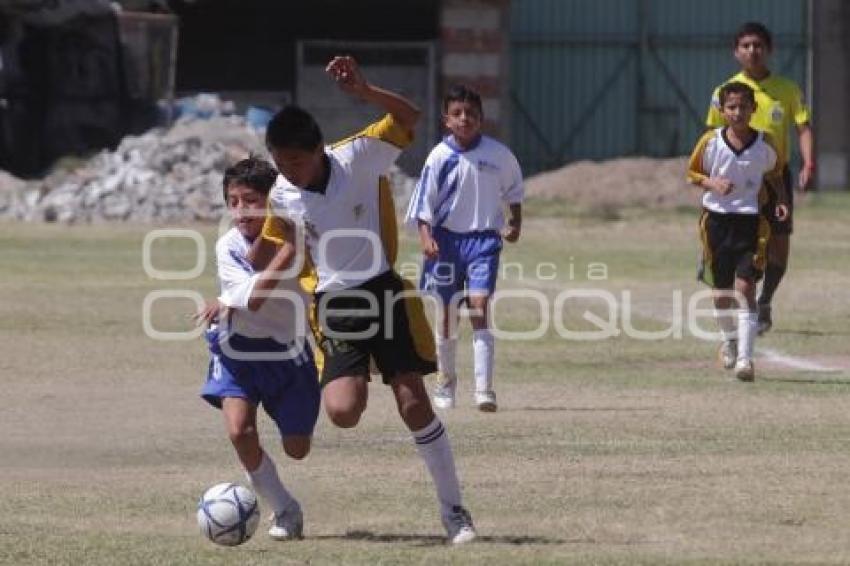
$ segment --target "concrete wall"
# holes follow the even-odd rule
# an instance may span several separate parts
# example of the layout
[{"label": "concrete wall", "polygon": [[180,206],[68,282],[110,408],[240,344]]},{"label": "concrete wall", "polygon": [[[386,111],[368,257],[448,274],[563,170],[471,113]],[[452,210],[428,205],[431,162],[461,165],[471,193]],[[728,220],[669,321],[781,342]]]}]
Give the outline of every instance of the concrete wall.
[{"label": "concrete wall", "polygon": [[298,79],[295,96],[295,102],[312,113],[322,127],[325,141],[330,143],[354,134],[370,122],[380,117],[380,112],[372,105],[351,97],[335,87],[325,71],[327,63],[335,53],[349,53],[357,59],[367,79],[375,84],[400,93],[417,104],[422,111],[422,118],[412,145],[403,152],[396,163],[408,175],[418,175],[429,152],[437,138],[437,104],[434,86],[435,67],[434,46],[428,42],[354,42],[304,41],[298,43],[297,70]]},{"label": "concrete wall", "polygon": [[844,0],[811,0],[813,13],[813,62],[812,91],[813,123],[816,145],[817,187],[828,189],[846,189],[850,188],[850,114],[847,97],[850,92],[850,41],[850,4]]}]

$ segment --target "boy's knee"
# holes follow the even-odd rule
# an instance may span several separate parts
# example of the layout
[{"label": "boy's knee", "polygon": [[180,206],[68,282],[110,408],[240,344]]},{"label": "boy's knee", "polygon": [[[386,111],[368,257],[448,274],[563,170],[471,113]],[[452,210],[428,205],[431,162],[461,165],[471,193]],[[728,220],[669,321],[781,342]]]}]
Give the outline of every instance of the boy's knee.
[{"label": "boy's knee", "polygon": [[367,380],[357,377],[345,377],[334,380],[327,384],[323,390],[322,399],[326,414],[334,425],[341,428],[350,428],[357,425],[363,412],[365,411],[368,397],[367,392]]},{"label": "boy's knee", "polygon": [[341,428],[352,428],[358,424],[361,416],[365,409],[365,403],[357,399],[352,399],[341,402],[340,401],[326,402],[326,412],[329,418],[334,425]]},{"label": "boy's knee", "polygon": [[258,442],[258,437],[256,429],[254,426],[246,425],[248,426],[233,426],[228,428],[228,437],[234,446],[243,446],[252,442]]},{"label": "boy's knee", "polygon": [[305,458],[309,453],[311,446],[310,437],[289,437],[283,439],[283,449],[285,454],[289,457],[298,460]]},{"label": "boy's knee", "polygon": [[354,428],[359,422],[360,417],[362,413],[359,411],[344,411],[328,409],[327,414],[334,425],[340,428]]}]

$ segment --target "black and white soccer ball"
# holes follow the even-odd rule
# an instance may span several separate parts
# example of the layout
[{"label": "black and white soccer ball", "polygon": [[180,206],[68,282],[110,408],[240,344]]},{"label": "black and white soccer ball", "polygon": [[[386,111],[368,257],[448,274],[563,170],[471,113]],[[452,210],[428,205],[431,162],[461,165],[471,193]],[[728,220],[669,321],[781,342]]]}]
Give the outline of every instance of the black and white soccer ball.
[{"label": "black and white soccer ball", "polygon": [[249,489],[241,485],[230,483],[221,483],[211,487],[204,492],[198,504],[197,517],[198,524],[202,534],[214,543],[227,546],[234,546],[242,544],[251,538],[256,531],[260,518],[260,511],[256,495]]}]

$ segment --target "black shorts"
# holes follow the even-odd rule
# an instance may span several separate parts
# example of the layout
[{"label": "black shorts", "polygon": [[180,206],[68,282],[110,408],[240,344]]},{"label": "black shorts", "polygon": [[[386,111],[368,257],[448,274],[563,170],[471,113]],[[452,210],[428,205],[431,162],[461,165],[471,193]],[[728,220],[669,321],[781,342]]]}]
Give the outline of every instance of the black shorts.
[{"label": "black shorts", "polygon": [[315,294],[320,335],[319,344],[324,354],[321,382],[323,386],[334,379],[344,376],[368,376],[370,356],[387,384],[400,373],[416,372],[423,375],[436,371],[436,356],[433,332],[425,316],[422,300],[413,285],[390,270],[352,289]]},{"label": "black shorts", "polygon": [[713,287],[719,289],[731,289],[736,278],[756,281],[761,278],[766,262],[766,248],[770,233],[770,227],[767,221],[762,215],[724,214],[704,210],[700,220],[700,234],[703,244],[704,273],[702,278]]},{"label": "black shorts", "polygon": [[766,202],[762,209],[762,213],[768,220],[770,224],[771,234],[776,235],[789,235],[793,233],[793,224],[794,192],[791,175],[790,168],[785,166],[782,173],[783,180],[785,184],[789,214],[787,221],[781,222],[776,219],[775,211],[777,203],[777,199],[773,190],[769,188],[766,192],[768,197]]}]

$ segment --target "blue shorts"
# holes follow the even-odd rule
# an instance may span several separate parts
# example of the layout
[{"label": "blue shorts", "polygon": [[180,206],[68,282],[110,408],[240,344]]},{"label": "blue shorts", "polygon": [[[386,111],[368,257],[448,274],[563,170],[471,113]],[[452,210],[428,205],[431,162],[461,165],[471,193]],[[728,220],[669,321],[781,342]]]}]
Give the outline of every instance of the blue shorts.
[{"label": "blue shorts", "polygon": [[495,290],[502,240],[500,234],[495,231],[480,231],[461,234],[438,227],[432,229],[432,235],[439,248],[438,258],[424,260],[420,288],[424,291],[438,294],[444,304],[449,304],[457,293],[483,294],[492,295]]},{"label": "blue shorts", "polygon": [[230,335],[225,342],[220,342],[218,329],[213,329],[206,332],[211,355],[207,378],[200,395],[213,406],[221,409],[223,397],[244,398],[256,407],[261,404],[266,412],[276,424],[282,437],[296,435],[311,435],[318,417],[320,402],[320,390],[316,366],[309,346],[305,341],[300,351],[296,350],[296,344],[283,345],[269,338],[249,338],[236,334]]}]

